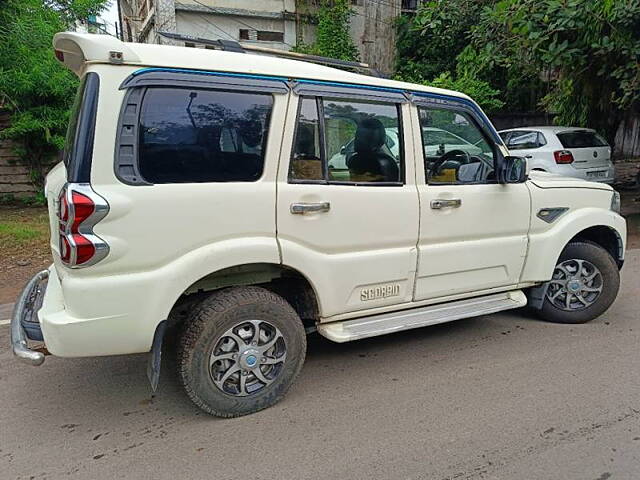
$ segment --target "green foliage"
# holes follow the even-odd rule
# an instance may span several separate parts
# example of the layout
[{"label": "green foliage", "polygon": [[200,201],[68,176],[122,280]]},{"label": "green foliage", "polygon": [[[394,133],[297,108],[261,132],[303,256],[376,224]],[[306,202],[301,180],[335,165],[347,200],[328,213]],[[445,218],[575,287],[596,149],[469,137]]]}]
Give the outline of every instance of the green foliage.
[{"label": "green foliage", "polygon": [[485,81],[471,75],[460,75],[454,78],[448,71],[438,76],[428,83],[430,86],[452,90],[462,92],[469,96],[479,104],[481,108],[488,112],[496,111],[500,109],[504,106],[504,102],[498,98],[500,93],[499,91],[493,88]]},{"label": "green foliage", "polygon": [[627,112],[637,111],[640,100],[640,2],[632,0],[501,0],[491,9],[484,10],[477,25],[472,30],[472,44],[478,53],[477,63],[484,66],[485,71],[507,71],[512,85],[525,80],[544,79],[549,90],[541,102],[547,109],[558,113],[557,123],[596,127],[612,142],[619,122]]},{"label": "green foliage", "polygon": [[320,8],[317,14],[318,24],[316,31],[316,41],[311,45],[303,44],[298,46],[292,50],[302,53],[317,55],[332,58],[348,61],[357,61],[359,57],[358,51],[351,38],[349,31],[349,23],[352,12],[349,0],[322,0]]},{"label": "green foliage", "polygon": [[396,73],[403,78],[433,78],[444,72],[452,72],[456,70],[457,57],[469,43],[468,36],[471,28],[478,20],[482,6],[490,2],[486,0],[432,0],[421,3],[415,17],[404,16],[399,18],[397,25],[397,58]]},{"label": "green foliage", "polygon": [[51,43],[54,33],[71,28],[78,19],[98,13],[106,6],[108,0],[6,0],[0,3],[0,106],[11,111],[11,126],[2,132],[0,138],[12,139],[20,146],[16,152],[31,169],[35,185],[43,187],[43,169],[64,145],[64,134],[69,116],[69,111],[78,83],[78,79],[55,59]]},{"label": "green foliage", "polygon": [[500,92],[479,75],[477,66],[473,60],[474,52],[468,49],[470,30],[478,21],[482,6],[491,3],[486,0],[432,0],[421,4],[415,17],[400,17],[397,23],[397,51],[396,78],[405,81],[460,91],[470,96],[488,111],[494,111],[503,107],[504,103],[500,98]]}]

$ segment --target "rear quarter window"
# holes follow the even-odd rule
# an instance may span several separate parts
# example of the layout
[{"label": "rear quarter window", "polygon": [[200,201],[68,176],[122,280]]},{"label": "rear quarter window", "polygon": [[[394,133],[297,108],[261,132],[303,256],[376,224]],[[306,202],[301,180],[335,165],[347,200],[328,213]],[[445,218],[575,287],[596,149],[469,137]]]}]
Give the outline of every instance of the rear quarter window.
[{"label": "rear quarter window", "polygon": [[79,182],[88,183],[90,179],[96,120],[99,89],[100,80],[98,74],[89,71],[82,79],[79,86],[71,109],[62,158],[67,171],[67,181],[72,182]]},{"label": "rear quarter window", "polygon": [[141,174],[146,181],[154,183],[188,183],[241,181],[250,182],[260,179],[263,170],[265,147],[273,101],[271,94],[230,92],[215,90],[158,87],[148,89],[143,98],[140,119],[138,161]]},{"label": "rear quarter window", "polygon": [[605,147],[609,145],[601,136],[594,132],[586,131],[572,131],[568,132],[558,133],[557,136],[564,148],[582,148]]}]

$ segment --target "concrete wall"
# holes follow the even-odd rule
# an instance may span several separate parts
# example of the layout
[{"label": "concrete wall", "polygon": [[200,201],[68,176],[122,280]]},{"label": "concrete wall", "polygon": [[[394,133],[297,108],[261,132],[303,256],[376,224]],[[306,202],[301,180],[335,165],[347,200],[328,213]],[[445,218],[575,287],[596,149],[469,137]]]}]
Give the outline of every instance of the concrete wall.
[{"label": "concrete wall", "polygon": [[[223,15],[177,10],[176,15],[176,29],[178,33],[211,39],[222,39],[239,41],[241,44],[254,45],[270,48],[289,50],[296,42],[295,21],[273,18],[265,18],[234,15]],[[284,43],[278,42],[254,41],[240,40],[238,32],[242,29],[249,29],[265,31],[284,32]]]}]

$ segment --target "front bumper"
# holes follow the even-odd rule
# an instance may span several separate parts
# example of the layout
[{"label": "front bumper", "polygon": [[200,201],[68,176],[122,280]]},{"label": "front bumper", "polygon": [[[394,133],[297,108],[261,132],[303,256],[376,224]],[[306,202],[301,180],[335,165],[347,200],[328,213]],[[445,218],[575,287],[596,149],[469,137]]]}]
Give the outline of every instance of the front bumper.
[{"label": "front bumper", "polygon": [[49,274],[49,270],[44,270],[35,275],[27,284],[20,295],[15,305],[13,315],[11,321],[11,343],[14,354],[21,360],[31,365],[38,366],[44,362],[44,353],[29,348],[28,343],[28,339],[38,340],[42,340],[37,313],[42,304]]}]

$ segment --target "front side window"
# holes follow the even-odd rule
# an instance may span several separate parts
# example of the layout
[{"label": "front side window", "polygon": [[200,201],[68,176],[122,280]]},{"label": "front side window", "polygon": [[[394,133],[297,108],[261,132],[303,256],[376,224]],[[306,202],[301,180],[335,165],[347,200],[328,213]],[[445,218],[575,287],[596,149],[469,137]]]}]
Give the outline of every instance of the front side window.
[{"label": "front side window", "polygon": [[493,144],[489,143],[471,115],[466,111],[437,107],[418,107],[426,175],[429,184],[446,184],[489,183],[495,181],[494,167],[495,163],[495,154]]},{"label": "front side window", "polygon": [[249,182],[258,180],[262,174],[264,161],[264,152],[273,100],[271,95],[182,88],[151,88],[145,93],[140,116],[139,161],[140,171],[145,180],[154,183],[188,183],[240,181]]},{"label": "front side window", "polygon": [[290,180],[299,181],[310,180],[334,183],[398,183],[402,181],[403,162],[400,135],[399,105],[384,103],[353,101],[341,99],[302,97],[290,170]]}]

